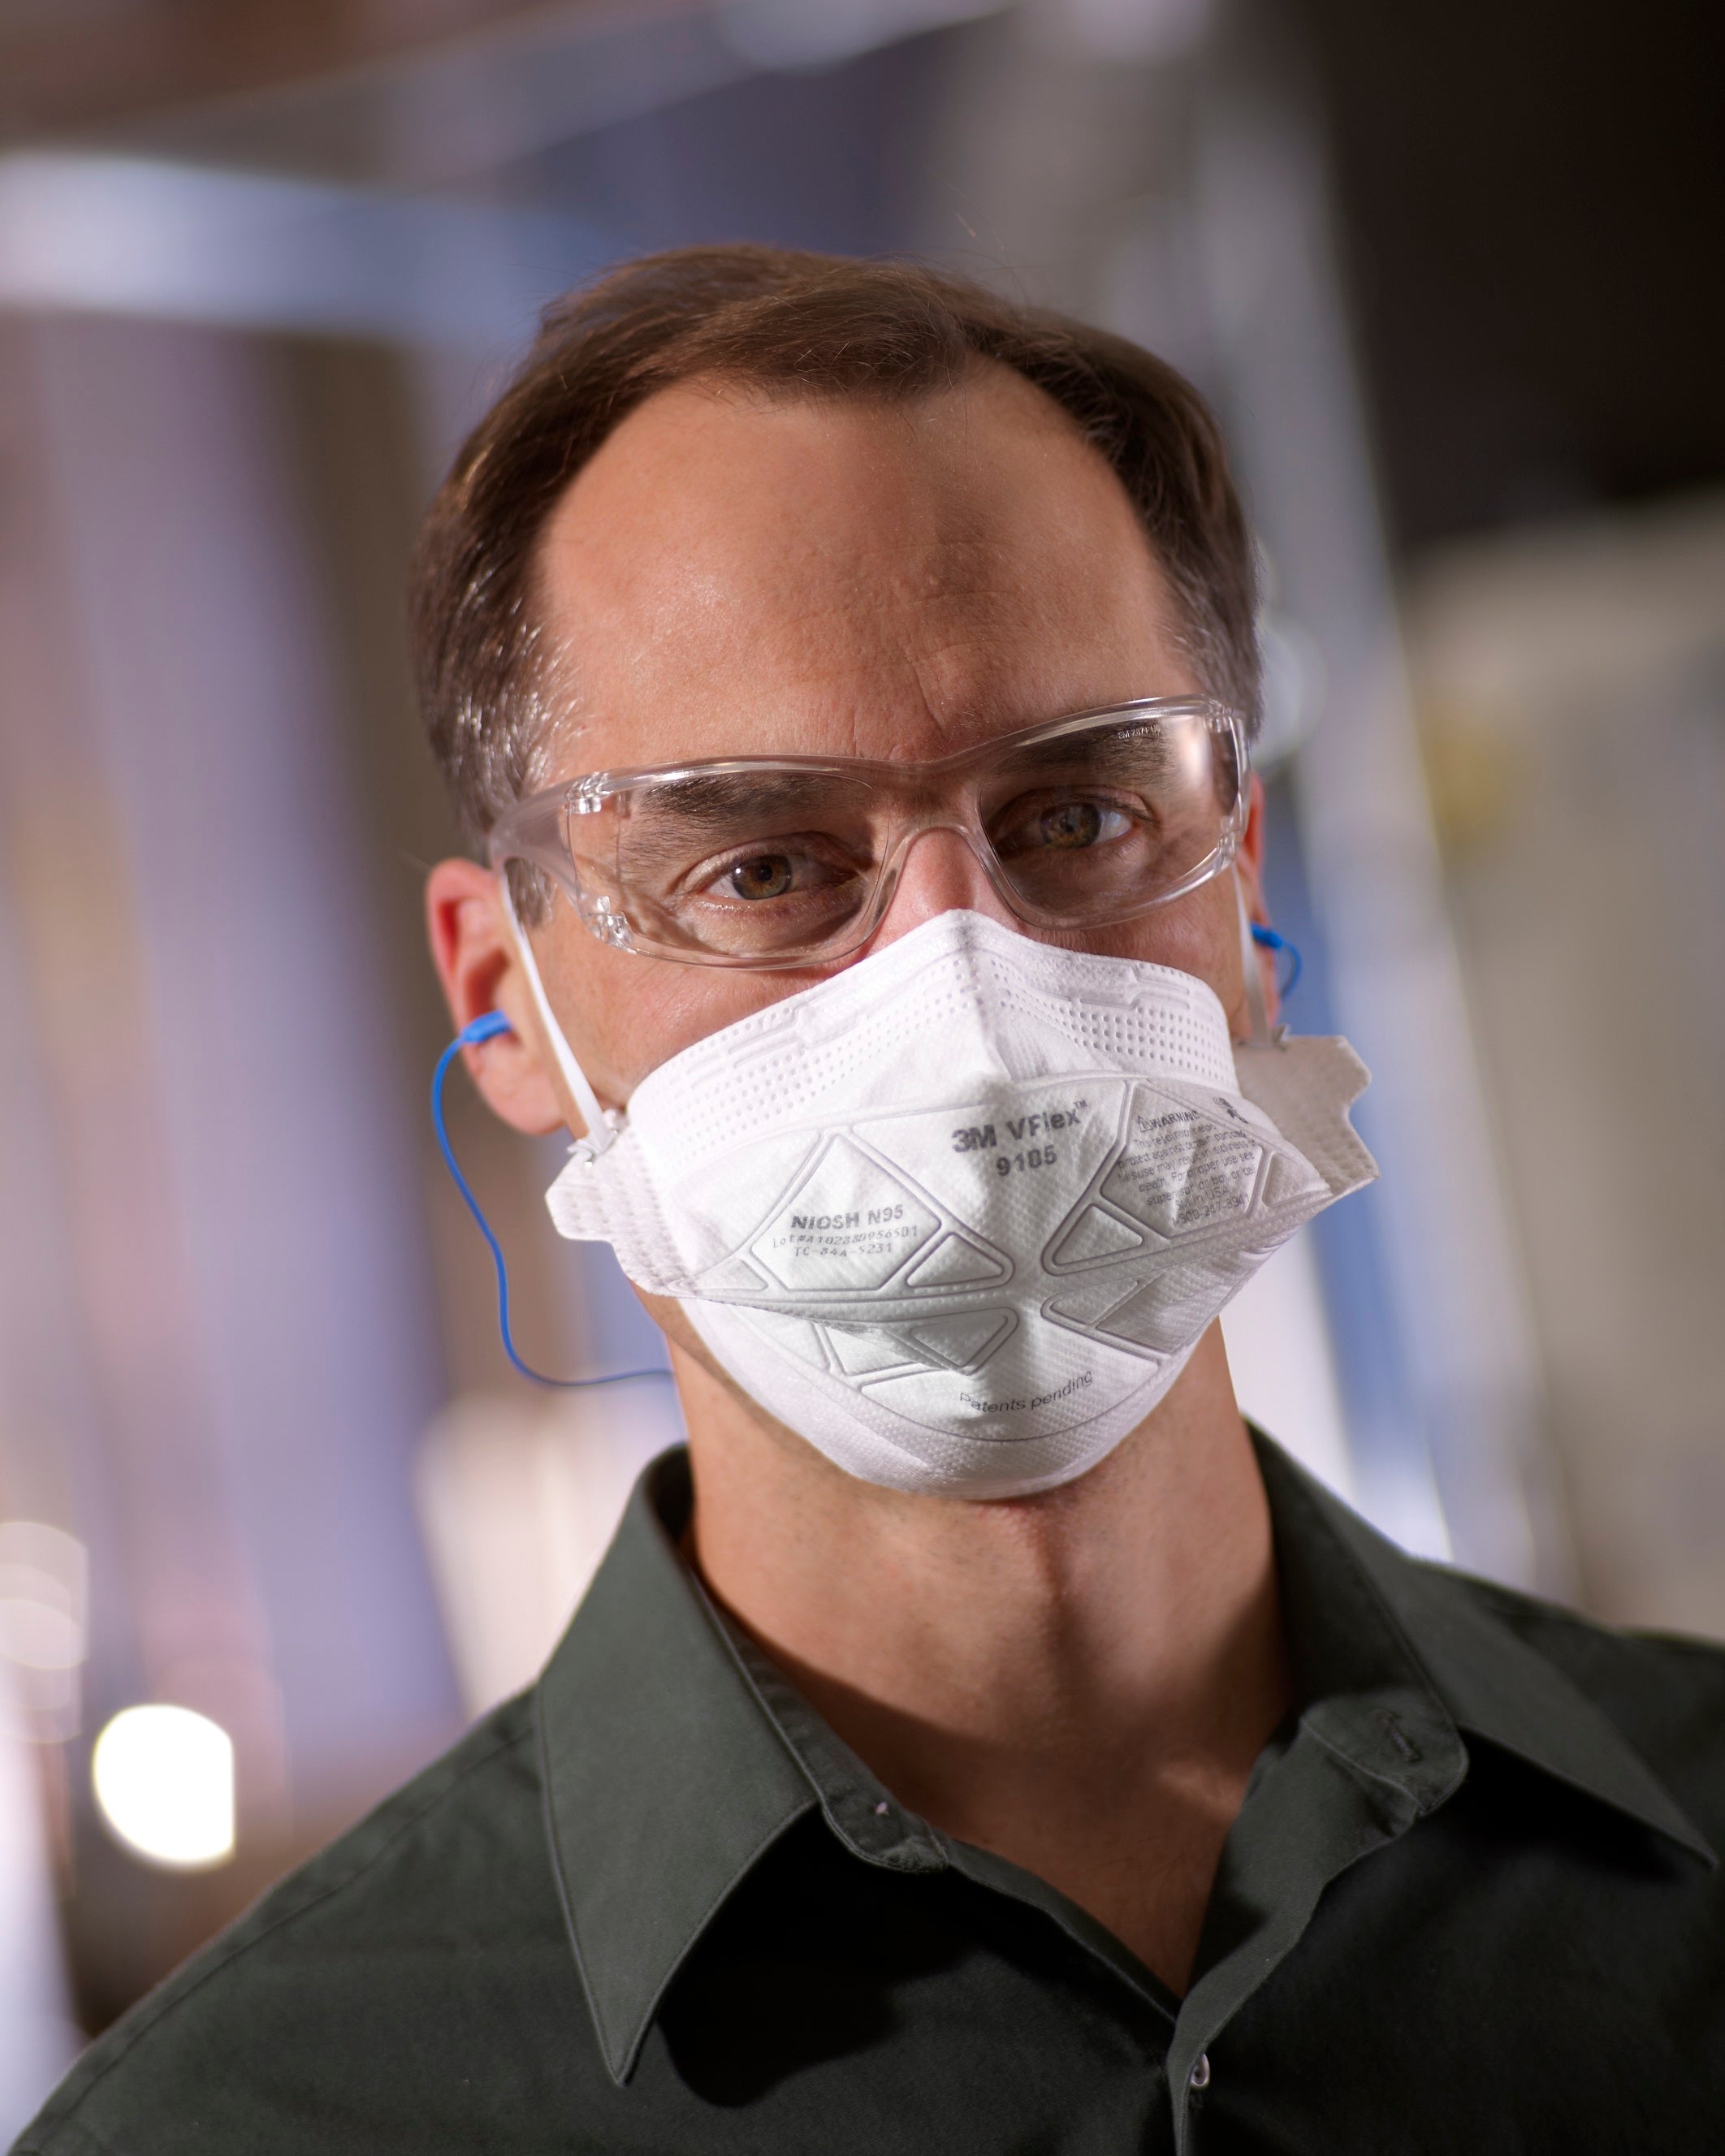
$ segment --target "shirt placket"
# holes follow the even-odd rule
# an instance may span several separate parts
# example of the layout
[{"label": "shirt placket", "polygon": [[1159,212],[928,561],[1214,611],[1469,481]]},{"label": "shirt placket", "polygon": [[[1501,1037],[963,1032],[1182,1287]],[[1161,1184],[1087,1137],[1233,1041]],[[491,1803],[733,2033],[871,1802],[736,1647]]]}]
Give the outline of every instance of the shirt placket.
[{"label": "shirt placket", "polygon": [[1398,1692],[1378,1699],[1325,1700],[1306,1712],[1292,1741],[1255,1780],[1230,1834],[1211,1895],[1194,1979],[1180,2006],[1167,2061],[1177,2156],[1194,2148],[1195,2114],[1225,2073],[1225,2061],[1210,2052],[1232,2019],[1300,1943],[1327,1886],[1351,1866],[1398,1840],[1454,1793],[1466,1773],[1466,1753],[1452,1719],[1432,1696]]}]

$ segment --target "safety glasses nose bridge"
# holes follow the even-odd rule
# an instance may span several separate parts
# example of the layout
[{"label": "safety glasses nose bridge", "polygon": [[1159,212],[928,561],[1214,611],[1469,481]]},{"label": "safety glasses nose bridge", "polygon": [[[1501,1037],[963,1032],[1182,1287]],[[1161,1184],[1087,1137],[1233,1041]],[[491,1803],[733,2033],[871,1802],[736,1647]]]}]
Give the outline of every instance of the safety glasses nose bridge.
[{"label": "safety glasses nose bridge", "polygon": [[896,816],[884,798],[873,848],[875,868],[865,896],[841,942],[832,947],[831,956],[843,956],[867,941],[879,927],[894,901],[914,850],[925,839],[947,834],[959,839],[982,871],[988,886],[1013,916],[1028,925],[1040,925],[1036,912],[1028,907],[1007,873],[990,839],[978,803],[978,788],[972,785],[960,799],[931,800],[925,788],[909,783],[903,788]]}]

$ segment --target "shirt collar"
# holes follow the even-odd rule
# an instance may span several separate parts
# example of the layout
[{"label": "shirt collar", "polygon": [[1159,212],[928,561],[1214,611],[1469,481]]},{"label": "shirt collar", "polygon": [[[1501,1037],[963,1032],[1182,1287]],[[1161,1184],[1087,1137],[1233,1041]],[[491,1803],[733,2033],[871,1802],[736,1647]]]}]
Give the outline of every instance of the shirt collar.
[{"label": "shirt collar", "polygon": [[[939,1836],[899,1807],[875,1777],[711,1603],[675,1547],[691,1506],[687,1453],[680,1448],[655,1461],[638,1483],[611,1548],[537,1686],[537,1717],[551,1849],[572,1946],[602,2049],[614,2079],[627,2081],[665,1989],[730,1895],[793,1823],[814,1808],[859,1859],[897,1870],[941,1870],[948,1861]],[[1485,1605],[1479,1585],[1409,1559],[1255,1431],[1275,1529],[1302,1722],[1413,1818],[1435,1809],[1466,1776],[1465,1730],[1654,1829],[1710,1863],[1714,1854],[1650,1769],[1606,1718],[1561,1671]]]},{"label": "shirt collar", "polygon": [[838,1836],[862,1860],[899,1870],[942,1869],[946,1861],[928,1827],[898,1806],[863,1764],[714,1606],[675,1548],[692,1504],[687,1452],[680,1447],[655,1460],[637,1483],[613,1544],[537,1686],[537,1719],[549,1838],[570,1937],[603,2054],[615,2079],[626,2082],[665,1989],[731,1893],[794,1821],[818,1806]]},{"label": "shirt collar", "polygon": [[[1351,1712],[1346,1663],[1361,1651],[1361,1640],[1333,1637],[1344,1604],[1343,1580],[1372,1597],[1399,1646],[1409,1676],[1455,1726],[1660,1833],[1711,1865],[1717,1856],[1661,1782],[1602,1711],[1552,1661],[1491,1608],[1489,1585],[1410,1558],[1373,1529],[1259,1432],[1252,1432],[1275,1524],[1284,1597],[1302,1694],[1313,1699],[1306,1717],[1359,1736],[1386,1717],[1377,1699],[1367,1714]],[[1364,1738],[1383,1761],[1382,1742]],[[1391,1752],[1404,1752],[1390,1728]]]}]

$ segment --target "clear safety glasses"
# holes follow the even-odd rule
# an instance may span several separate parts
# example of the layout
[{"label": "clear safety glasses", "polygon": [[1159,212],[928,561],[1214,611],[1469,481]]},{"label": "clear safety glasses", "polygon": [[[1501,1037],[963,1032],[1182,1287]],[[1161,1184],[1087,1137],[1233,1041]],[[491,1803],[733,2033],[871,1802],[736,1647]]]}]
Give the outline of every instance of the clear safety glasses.
[{"label": "clear safety glasses", "polygon": [[868,940],[886,910],[909,846],[924,831],[951,829],[966,839],[1005,906],[1029,927],[1077,929],[1124,921],[1186,894],[1224,870],[1233,860],[1247,816],[1245,742],[1238,715],[1209,700],[1146,699],[1056,718],[938,760],[915,763],[793,757],[746,757],[588,774],[523,800],[497,821],[489,843],[494,868],[518,860],[545,871],[568,896],[589,929],[608,944],[675,961],[764,969],[820,963],[845,956]]}]

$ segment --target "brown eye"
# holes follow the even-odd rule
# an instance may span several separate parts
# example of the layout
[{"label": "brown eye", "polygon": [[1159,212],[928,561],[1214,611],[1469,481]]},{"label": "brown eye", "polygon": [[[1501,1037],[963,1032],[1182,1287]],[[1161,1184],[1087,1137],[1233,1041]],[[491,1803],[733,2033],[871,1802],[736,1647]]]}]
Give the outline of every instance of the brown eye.
[{"label": "brown eye", "polygon": [[1101,814],[1095,804],[1087,801],[1067,802],[1044,811],[1040,819],[1040,837],[1045,844],[1056,849],[1074,850],[1092,846],[1101,832]]},{"label": "brown eye", "polygon": [[732,888],[738,896],[750,901],[777,898],[790,891],[795,880],[791,857],[781,855],[769,855],[752,858],[736,864],[728,874]]}]

